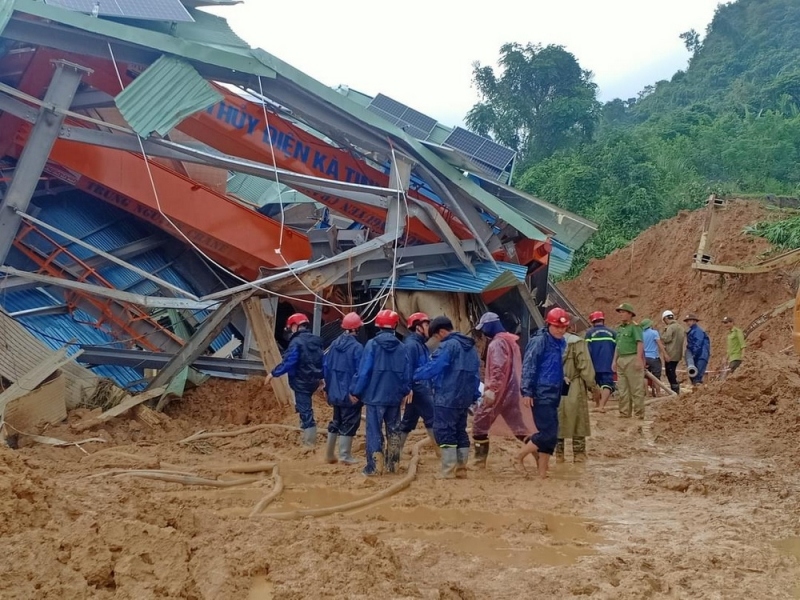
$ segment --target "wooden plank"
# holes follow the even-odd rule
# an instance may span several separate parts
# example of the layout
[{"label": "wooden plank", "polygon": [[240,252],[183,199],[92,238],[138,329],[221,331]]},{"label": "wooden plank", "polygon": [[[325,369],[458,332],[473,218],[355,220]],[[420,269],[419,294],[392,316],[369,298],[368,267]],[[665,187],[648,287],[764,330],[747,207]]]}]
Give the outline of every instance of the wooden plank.
[{"label": "wooden plank", "polygon": [[[274,337],[275,319],[273,314],[268,315],[265,311],[260,298],[249,298],[243,304],[244,309],[252,332],[257,344],[261,359],[268,374],[282,359],[281,352]],[[280,403],[292,405],[293,401],[293,395],[285,378],[273,378],[271,383],[274,394]]]},{"label": "wooden plank", "polygon": [[66,364],[71,362],[81,354],[83,350],[80,350],[71,357],[66,357],[67,347],[65,346],[50,356],[47,357],[29,371],[17,379],[18,380],[0,395],[0,416],[4,415],[5,409],[8,403],[24,396],[38,387],[48,377],[53,373]]},{"label": "wooden plank", "polygon": [[65,400],[65,377],[63,373],[58,373],[55,377],[19,398],[8,403],[5,410],[4,419],[16,431],[30,432],[41,422],[56,424],[65,420],[67,416]]},{"label": "wooden plank", "polygon": [[135,407],[150,399],[160,396],[166,389],[161,387],[148,390],[135,396],[128,396],[122,400],[119,404],[104,412],[95,418],[73,425],[72,429],[77,432],[83,431],[101,424],[113,418],[121,415],[130,409]]}]

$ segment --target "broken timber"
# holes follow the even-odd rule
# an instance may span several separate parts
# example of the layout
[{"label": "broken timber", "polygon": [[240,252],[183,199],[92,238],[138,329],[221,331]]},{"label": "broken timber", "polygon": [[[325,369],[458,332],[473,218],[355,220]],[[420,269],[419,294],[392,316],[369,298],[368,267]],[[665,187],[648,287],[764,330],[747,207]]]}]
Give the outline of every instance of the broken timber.
[{"label": "broken timber", "polygon": [[[271,373],[271,367],[281,362],[281,354],[274,336],[275,325],[274,314],[266,314],[260,298],[250,298],[243,303],[245,312],[258,347],[261,358],[267,373]],[[274,393],[279,402],[286,405],[292,405],[292,395],[286,378],[273,378],[271,384]],[[271,300],[265,300],[271,313],[273,305]]]},{"label": "broken timber", "polygon": [[165,388],[159,387],[134,396],[128,396],[122,400],[119,404],[104,412],[98,416],[89,420],[75,424],[72,429],[77,432],[81,432],[96,426],[100,425],[113,418],[121,415],[130,409],[135,407],[146,401],[159,396],[165,391]]},{"label": "broken timber", "polygon": [[58,351],[44,360],[28,372],[23,375],[5,391],[0,396],[0,421],[4,414],[6,406],[12,401],[22,397],[32,391],[42,383],[49,376],[63,366],[76,358],[83,352],[79,350],[71,357],[66,356],[67,348],[63,347]]}]

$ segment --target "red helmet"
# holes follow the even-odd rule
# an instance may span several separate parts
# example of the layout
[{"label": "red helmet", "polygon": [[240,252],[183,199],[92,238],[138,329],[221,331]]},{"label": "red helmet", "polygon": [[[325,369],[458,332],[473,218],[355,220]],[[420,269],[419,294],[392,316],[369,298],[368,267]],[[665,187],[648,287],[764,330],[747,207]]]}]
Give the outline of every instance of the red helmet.
[{"label": "red helmet", "polygon": [[354,312],[350,312],[343,317],[341,324],[342,329],[347,330],[353,330],[358,328],[362,326],[363,322],[361,318],[358,314]]},{"label": "red helmet", "polygon": [[308,324],[309,320],[307,316],[301,313],[295,313],[288,318],[286,322],[286,326],[290,328],[295,325]]},{"label": "red helmet", "polygon": [[547,324],[559,326],[568,326],[570,322],[569,314],[564,310],[560,308],[556,307],[549,311],[545,319]]},{"label": "red helmet", "polygon": [[430,322],[430,319],[428,315],[422,312],[416,312],[408,317],[407,322],[407,326],[410,330],[414,325],[416,323],[421,323],[426,321]]},{"label": "red helmet", "polygon": [[376,326],[380,328],[395,328],[399,322],[400,316],[394,311],[385,309],[378,312],[375,321]]},{"label": "red helmet", "polygon": [[592,324],[593,323],[600,320],[605,320],[604,312],[600,311],[593,311],[589,316],[589,320]]}]

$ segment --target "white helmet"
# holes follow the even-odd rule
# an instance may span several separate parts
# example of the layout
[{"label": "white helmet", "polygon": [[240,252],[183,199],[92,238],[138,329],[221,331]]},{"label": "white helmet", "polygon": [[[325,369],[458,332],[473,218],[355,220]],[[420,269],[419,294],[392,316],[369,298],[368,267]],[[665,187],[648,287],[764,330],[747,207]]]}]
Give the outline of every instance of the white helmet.
[{"label": "white helmet", "polygon": [[670,310],[665,310],[662,314],[662,320],[668,318],[668,317],[673,318],[674,318],[674,313]]}]

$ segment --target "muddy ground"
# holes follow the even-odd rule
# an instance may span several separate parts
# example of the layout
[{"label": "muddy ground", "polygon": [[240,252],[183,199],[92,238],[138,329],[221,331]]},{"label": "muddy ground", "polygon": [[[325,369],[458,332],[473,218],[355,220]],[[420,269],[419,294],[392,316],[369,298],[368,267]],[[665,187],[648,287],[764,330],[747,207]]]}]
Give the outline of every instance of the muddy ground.
[{"label": "muddy ground", "polygon": [[[48,429],[47,435],[72,440],[95,436],[109,441],[62,449],[38,445],[0,450],[0,532],[5,543],[0,569],[0,598],[196,599],[437,598],[785,598],[800,597],[800,519],[798,454],[781,452],[797,442],[799,374],[793,370],[790,379],[773,381],[785,419],[755,407],[743,425],[727,411],[691,413],[692,397],[654,402],[645,423],[594,412],[589,463],[557,465],[548,481],[515,473],[508,463],[516,441],[495,440],[486,472],[470,470],[468,480],[436,481],[437,462],[430,447],[422,447],[418,475],[409,488],[370,507],[321,518],[275,519],[268,515],[308,507],[327,507],[368,496],[401,479],[405,473],[365,481],[357,468],[323,464],[321,443],[316,453],[306,453],[297,445],[299,433],[287,427],[181,444],[177,441],[200,430],[229,430],[263,422],[297,425],[291,409],[281,407],[256,381],[246,384],[212,381],[170,408],[160,424],[149,427],[127,416],[85,434],[76,434],[66,425]],[[269,471],[256,481],[220,490],[108,474],[114,469],[168,469],[215,477],[229,465],[277,461],[286,488],[262,516],[248,517],[254,506],[274,486]],[[694,397],[713,404],[715,394],[725,396],[729,380]],[[85,410],[72,412],[70,423],[86,418]],[[328,411],[319,401],[317,409],[323,423]],[[768,443],[770,438],[783,438],[778,450]],[[750,377],[745,365],[734,377]],[[241,474],[226,473],[222,479],[243,478]]]}]

